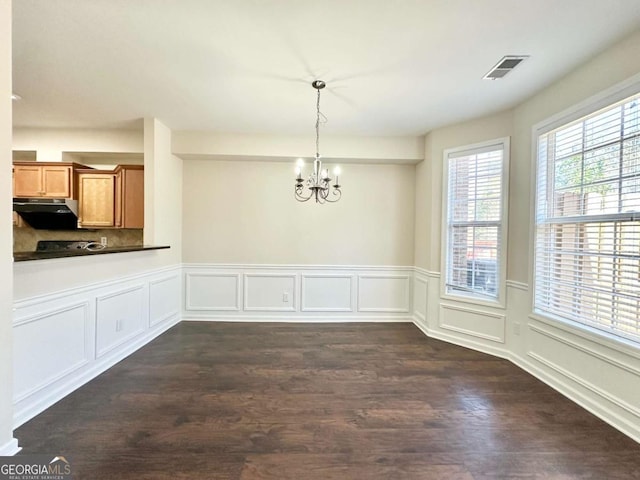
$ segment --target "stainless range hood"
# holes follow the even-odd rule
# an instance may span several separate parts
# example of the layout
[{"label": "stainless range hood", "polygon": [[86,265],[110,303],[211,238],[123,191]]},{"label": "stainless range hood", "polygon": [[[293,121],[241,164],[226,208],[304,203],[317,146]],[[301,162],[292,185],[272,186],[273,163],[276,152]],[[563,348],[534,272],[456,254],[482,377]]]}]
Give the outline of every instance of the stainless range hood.
[{"label": "stainless range hood", "polygon": [[77,200],[68,199],[28,198],[13,198],[13,210],[19,214],[30,226],[36,229],[67,230],[74,230],[78,228],[78,204]]}]

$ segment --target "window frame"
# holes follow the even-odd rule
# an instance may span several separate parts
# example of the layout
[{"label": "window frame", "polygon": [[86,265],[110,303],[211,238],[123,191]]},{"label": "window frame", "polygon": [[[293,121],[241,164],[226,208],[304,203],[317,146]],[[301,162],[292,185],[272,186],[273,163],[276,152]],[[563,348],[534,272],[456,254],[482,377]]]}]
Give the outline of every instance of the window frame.
[{"label": "window frame", "polygon": [[[508,136],[472,144],[447,149],[443,150],[442,171],[442,194],[441,249],[441,268],[440,297],[445,299],[504,309],[506,308],[506,284],[508,236],[508,215],[510,148],[510,137]],[[499,223],[500,228],[498,258],[498,268],[496,274],[496,299],[491,297],[472,292],[452,292],[447,289],[449,266],[449,220],[448,216],[449,210],[449,158],[452,154],[458,157],[465,153],[472,154],[488,151],[492,146],[497,150],[502,149],[501,190],[500,202],[501,212]]]},{"label": "window frame", "polygon": [[540,169],[539,147],[540,137],[552,131],[586,117],[635,95],[640,94],[640,73],[625,80],[537,123],[531,128],[531,175],[530,199],[529,272],[530,298],[530,317],[535,320],[562,328],[584,335],[592,341],[605,341],[612,348],[625,349],[631,347],[634,351],[638,350],[640,342],[574,319],[570,319],[537,309],[535,292],[537,287],[536,264],[536,245],[538,202],[538,176]]}]

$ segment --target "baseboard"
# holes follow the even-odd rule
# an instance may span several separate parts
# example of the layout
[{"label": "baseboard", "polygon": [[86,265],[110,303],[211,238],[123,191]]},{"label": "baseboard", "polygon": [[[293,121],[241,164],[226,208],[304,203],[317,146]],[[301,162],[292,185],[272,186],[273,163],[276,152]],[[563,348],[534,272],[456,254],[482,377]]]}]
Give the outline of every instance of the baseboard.
[{"label": "baseboard", "polygon": [[327,315],[323,316],[299,315],[300,316],[256,315],[228,316],[229,315],[211,315],[201,316],[187,315],[181,321],[210,322],[245,322],[268,323],[368,323],[409,323],[413,322],[412,316],[345,316],[344,317]]},{"label": "baseboard", "polygon": [[18,453],[21,449],[18,444],[18,440],[16,438],[12,438],[12,439],[0,447],[0,456],[12,456]]},{"label": "baseboard", "polygon": [[466,348],[467,348],[504,359],[510,360],[510,353],[505,349],[484,344],[474,340],[434,330],[425,325],[424,322],[416,317],[411,320],[427,337],[432,338]]},{"label": "baseboard", "polygon": [[566,380],[559,376],[550,375],[527,360],[505,349],[495,348],[481,344],[470,339],[465,339],[430,329],[419,318],[414,318],[413,322],[427,337],[436,339],[508,360],[512,363],[533,376],[583,408],[640,444],[640,427],[626,420],[612,410],[607,405],[608,401],[600,396],[596,391],[590,390],[596,398],[602,398],[602,402],[585,395],[571,386]]},{"label": "baseboard", "polygon": [[[640,444],[640,426],[634,424],[621,417],[607,406],[607,400],[603,398],[602,401],[598,401],[585,395],[571,386],[568,382],[563,381],[562,377],[558,377],[551,375],[520,356],[512,354],[510,358],[511,362],[580,406],[602,420],[625,434]],[[602,398],[595,390],[589,390],[598,398]]]},{"label": "baseboard", "polygon": [[14,406],[14,428],[17,428],[50,407],[63,398],[101,374],[157,337],[181,321],[178,316],[156,326],[131,340],[112,353],[101,358],[92,363],[90,367],[84,370],[77,376],[71,375],[67,381],[58,385],[52,390],[46,390],[44,394],[35,393],[21,402],[18,406]]}]

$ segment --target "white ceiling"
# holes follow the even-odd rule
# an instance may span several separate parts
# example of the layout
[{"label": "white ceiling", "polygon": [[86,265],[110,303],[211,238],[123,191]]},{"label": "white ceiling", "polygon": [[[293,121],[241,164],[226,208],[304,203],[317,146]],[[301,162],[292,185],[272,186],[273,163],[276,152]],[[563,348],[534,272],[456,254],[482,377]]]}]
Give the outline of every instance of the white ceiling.
[{"label": "white ceiling", "polygon": [[[49,127],[140,127],[140,117],[155,116],[172,129],[289,134],[312,134],[315,121],[315,92],[309,82],[318,77],[329,84],[322,94],[321,107],[328,120],[322,132],[355,135],[420,135],[439,126],[512,107],[640,26],[640,0],[151,0],[13,0],[13,65],[14,91],[24,98],[14,104],[14,126]],[[532,56],[501,81],[482,80],[483,75],[505,54]]]}]

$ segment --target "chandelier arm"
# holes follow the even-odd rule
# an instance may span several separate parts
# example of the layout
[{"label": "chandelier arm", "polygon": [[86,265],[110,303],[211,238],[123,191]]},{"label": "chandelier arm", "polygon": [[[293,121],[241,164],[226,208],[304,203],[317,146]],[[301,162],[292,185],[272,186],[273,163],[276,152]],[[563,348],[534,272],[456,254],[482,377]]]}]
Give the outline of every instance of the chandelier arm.
[{"label": "chandelier arm", "polygon": [[329,196],[328,195],[325,199],[326,202],[333,203],[338,201],[339,200],[340,200],[342,192],[341,191],[339,188],[334,188],[332,195],[336,196],[336,198],[329,198]]},{"label": "chandelier arm", "polygon": [[305,202],[311,199],[314,193],[310,190],[308,195],[306,196],[302,194],[304,190],[304,189],[301,185],[297,185],[296,184],[294,193],[295,195],[295,199],[300,202]]}]

